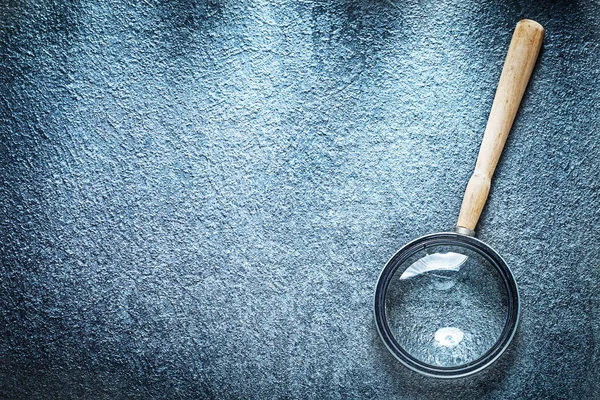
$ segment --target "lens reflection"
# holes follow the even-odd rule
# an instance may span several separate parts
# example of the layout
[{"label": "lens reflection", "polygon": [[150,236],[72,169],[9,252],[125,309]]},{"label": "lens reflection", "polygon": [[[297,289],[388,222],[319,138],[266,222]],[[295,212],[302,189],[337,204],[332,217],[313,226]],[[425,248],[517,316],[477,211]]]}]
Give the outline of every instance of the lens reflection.
[{"label": "lens reflection", "polygon": [[421,361],[431,365],[443,367],[454,367],[466,364],[476,360],[488,351],[500,337],[508,316],[507,291],[499,274],[491,263],[479,253],[460,246],[436,245],[424,248],[408,259],[395,273],[390,282],[385,299],[385,311],[389,327],[399,345],[411,355]]}]

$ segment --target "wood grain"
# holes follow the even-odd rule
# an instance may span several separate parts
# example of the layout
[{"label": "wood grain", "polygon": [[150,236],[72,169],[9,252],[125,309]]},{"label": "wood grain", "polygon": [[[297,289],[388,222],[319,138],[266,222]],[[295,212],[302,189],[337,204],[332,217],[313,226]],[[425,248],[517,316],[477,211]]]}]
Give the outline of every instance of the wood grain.
[{"label": "wood grain", "polygon": [[544,35],[544,28],[537,22],[530,20],[522,20],[517,23],[505,61],[483,138],[474,172],[467,185],[459,215],[457,226],[474,230],[487,199],[493,175],[524,93],[541,47]]}]

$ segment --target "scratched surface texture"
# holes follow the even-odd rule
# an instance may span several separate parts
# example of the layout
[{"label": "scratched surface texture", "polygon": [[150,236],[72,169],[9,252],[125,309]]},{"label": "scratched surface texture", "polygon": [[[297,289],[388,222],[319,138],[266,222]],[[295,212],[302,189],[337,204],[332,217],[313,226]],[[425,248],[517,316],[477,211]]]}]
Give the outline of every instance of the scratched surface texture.
[{"label": "scratched surface texture", "polygon": [[[600,143],[600,2],[311,0],[109,1],[4,0],[0,6],[0,398],[5,399],[590,399],[600,399]],[[478,235],[504,255],[519,281],[524,309],[520,329],[511,349],[494,367],[474,377],[452,381],[429,380],[405,369],[389,355],[377,336],[372,315],[372,297],[378,274],[390,255],[410,239],[453,226],[476,155],[514,24],[523,16],[538,20],[547,30],[543,51],[498,169]]]}]

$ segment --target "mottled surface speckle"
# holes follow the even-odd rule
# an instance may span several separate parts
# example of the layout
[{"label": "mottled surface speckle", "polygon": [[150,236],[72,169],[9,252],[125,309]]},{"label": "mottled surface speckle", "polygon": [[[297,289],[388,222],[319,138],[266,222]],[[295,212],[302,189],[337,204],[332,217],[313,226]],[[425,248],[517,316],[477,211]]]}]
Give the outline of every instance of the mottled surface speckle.
[{"label": "mottled surface speckle", "polygon": [[[307,0],[110,1],[4,0],[0,8],[0,397],[8,399],[293,399],[529,399],[600,399],[600,176],[600,2]],[[490,370],[471,378],[447,382],[420,377],[402,367],[387,352],[377,336],[372,315],[373,289],[384,262],[405,242],[426,233],[452,228],[474,161],[512,30],[523,16],[540,21],[547,31],[543,50],[502,160],[477,234],[504,255],[520,283],[524,311],[519,332],[508,354]]]}]

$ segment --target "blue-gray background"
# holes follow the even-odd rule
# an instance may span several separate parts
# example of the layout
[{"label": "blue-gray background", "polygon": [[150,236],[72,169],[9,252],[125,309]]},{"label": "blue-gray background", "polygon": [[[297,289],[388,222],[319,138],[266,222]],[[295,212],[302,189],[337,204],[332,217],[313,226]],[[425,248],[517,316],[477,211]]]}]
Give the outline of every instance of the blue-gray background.
[{"label": "blue-gray background", "polygon": [[[1,80],[0,125],[0,397],[9,399],[246,398],[508,399],[513,398],[600,399],[600,212],[600,122],[600,2],[311,0],[111,1],[4,1],[0,8]],[[426,233],[452,229],[474,162],[514,24],[523,16],[538,20],[547,30],[543,51],[498,169],[477,234],[506,257],[520,283],[524,311],[520,331],[509,353],[490,370],[471,378],[448,382],[426,379],[406,370],[387,353],[375,331],[371,301],[378,274],[389,256],[405,242]]]}]

